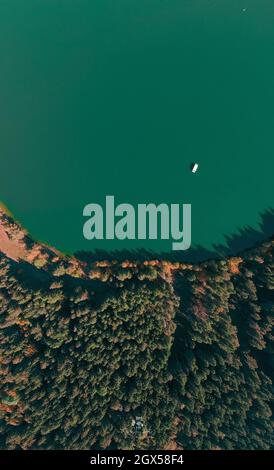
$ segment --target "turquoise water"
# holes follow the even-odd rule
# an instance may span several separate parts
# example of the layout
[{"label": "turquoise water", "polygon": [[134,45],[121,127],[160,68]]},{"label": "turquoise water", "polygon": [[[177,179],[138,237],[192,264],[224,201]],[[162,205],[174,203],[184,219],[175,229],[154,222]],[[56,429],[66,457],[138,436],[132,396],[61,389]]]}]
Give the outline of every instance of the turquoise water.
[{"label": "turquoise water", "polygon": [[[115,195],[117,202],[140,203],[192,203],[192,242],[207,248],[225,241],[225,237],[248,225],[257,228],[261,212],[274,205],[273,173],[274,167],[274,2],[265,0],[79,0],[20,0],[0,1],[0,153],[1,177],[0,198],[35,238],[48,242],[67,252],[100,248],[105,250],[142,247],[157,250],[170,250],[170,241],[85,241],[82,234],[82,208],[89,202],[103,203],[106,193]],[[188,167],[196,160],[200,165],[198,173],[194,176]]]}]

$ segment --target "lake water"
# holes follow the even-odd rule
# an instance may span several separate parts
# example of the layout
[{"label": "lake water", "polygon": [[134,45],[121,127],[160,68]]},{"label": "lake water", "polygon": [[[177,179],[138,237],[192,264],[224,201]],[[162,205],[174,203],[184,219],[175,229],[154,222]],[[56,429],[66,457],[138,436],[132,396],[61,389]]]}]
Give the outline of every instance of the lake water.
[{"label": "lake water", "polygon": [[[159,251],[171,249],[169,241],[107,241],[88,242],[82,237],[83,207],[90,202],[103,203],[106,194],[115,195],[117,202],[140,203],[192,203],[192,243],[211,249],[215,243],[224,243],[225,237],[249,225],[257,229],[261,213],[274,204],[274,0],[77,0],[0,0],[0,198],[33,236],[68,252],[101,248],[105,250],[142,247]],[[200,162],[199,171],[194,176],[189,169],[191,162]]]}]

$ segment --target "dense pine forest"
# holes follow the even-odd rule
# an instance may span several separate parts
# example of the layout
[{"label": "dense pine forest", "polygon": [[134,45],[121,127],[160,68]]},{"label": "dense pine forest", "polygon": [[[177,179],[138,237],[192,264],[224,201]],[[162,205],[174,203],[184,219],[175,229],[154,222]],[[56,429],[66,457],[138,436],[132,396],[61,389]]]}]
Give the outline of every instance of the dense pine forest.
[{"label": "dense pine forest", "polygon": [[[94,261],[81,266],[27,240],[23,242],[17,233],[21,252],[14,259],[5,252],[0,254],[0,449],[269,449],[273,447],[273,328],[274,308],[273,239],[239,256],[207,261],[196,265],[164,261]],[[138,419],[141,426],[136,430]]]}]

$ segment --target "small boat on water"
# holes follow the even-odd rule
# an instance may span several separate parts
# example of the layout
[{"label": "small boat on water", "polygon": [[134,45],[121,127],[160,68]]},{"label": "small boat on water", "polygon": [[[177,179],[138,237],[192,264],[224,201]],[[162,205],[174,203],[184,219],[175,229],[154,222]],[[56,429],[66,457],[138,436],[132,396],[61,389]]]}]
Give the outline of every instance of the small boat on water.
[{"label": "small boat on water", "polygon": [[197,171],[199,166],[198,163],[194,163],[191,165],[191,169],[192,173],[196,173]]}]

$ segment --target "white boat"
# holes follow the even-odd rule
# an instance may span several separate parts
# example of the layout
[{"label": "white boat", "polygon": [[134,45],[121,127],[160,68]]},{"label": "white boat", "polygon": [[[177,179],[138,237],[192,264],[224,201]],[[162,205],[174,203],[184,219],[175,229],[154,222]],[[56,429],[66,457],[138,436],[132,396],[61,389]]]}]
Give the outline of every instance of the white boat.
[{"label": "white boat", "polygon": [[199,167],[198,163],[194,163],[192,166],[192,170],[191,168],[192,173],[196,173],[198,169],[198,165]]}]

